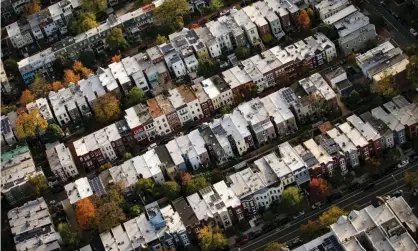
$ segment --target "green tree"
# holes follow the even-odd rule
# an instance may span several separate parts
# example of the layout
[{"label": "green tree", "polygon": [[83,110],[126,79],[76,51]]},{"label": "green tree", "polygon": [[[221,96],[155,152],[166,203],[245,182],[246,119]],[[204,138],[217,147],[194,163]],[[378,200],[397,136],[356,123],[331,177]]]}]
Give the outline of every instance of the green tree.
[{"label": "green tree", "polygon": [[78,18],[71,21],[70,25],[70,29],[73,34],[79,34],[87,31],[91,29],[99,26],[99,24],[96,20],[96,17],[94,13],[90,12],[81,12],[78,17]]},{"label": "green tree", "polygon": [[184,0],[166,0],[158,7],[153,11],[153,20],[154,24],[159,25],[165,25],[175,29],[183,28],[184,24],[183,17],[188,14],[190,9],[188,1]]},{"label": "green tree", "polygon": [[163,192],[165,196],[166,197],[170,200],[173,200],[179,197],[180,195],[181,188],[176,182],[172,181],[166,181],[162,186]]},{"label": "green tree", "polygon": [[116,202],[107,202],[100,206],[97,210],[97,215],[95,219],[95,223],[100,233],[101,232],[107,231],[125,221],[126,217],[123,211]]},{"label": "green tree", "polygon": [[203,176],[199,176],[197,177],[193,177],[192,180],[185,185],[186,194],[190,195],[191,194],[198,192],[199,190],[209,186],[209,185],[206,180]]},{"label": "green tree", "polygon": [[336,223],[339,217],[346,214],[346,212],[340,208],[336,206],[332,206],[332,207],[327,210],[328,211],[323,212],[318,221],[321,226],[326,227]]},{"label": "green tree", "polygon": [[303,200],[303,195],[299,187],[293,186],[292,186],[285,189],[282,194],[282,199],[280,203],[282,208],[285,212],[294,213],[298,210]]},{"label": "green tree", "polygon": [[95,13],[102,12],[106,11],[107,7],[107,0],[83,0],[82,3],[82,7],[85,11]]},{"label": "green tree", "polygon": [[71,68],[72,64],[70,60],[63,56],[59,55],[55,58],[55,59],[52,66],[53,69],[55,74],[58,79],[62,79],[64,75],[64,70],[67,69]]},{"label": "green tree", "polygon": [[398,90],[394,76],[385,72],[381,79],[377,82],[373,84],[372,89],[372,91],[376,94],[380,95],[387,98],[390,98],[398,94]]},{"label": "green tree", "polygon": [[418,88],[418,55],[413,55],[409,60],[409,64],[408,64],[406,69],[407,73],[407,79],[410,80],[415,88]]},{"label": "green tree", "polygon": [[310,8],[309,7],[306,11],[311,21],[312,20],[314,19],[314,13],[312,9]]},{"label": "green tree", "polygon": [[127,96],[126,99],[126,106],[129,107],[136,105],[140,103],[145,103],[146,99],[145,95],[142,89],[141,89],[137,87],[133,87]]},{"label": "green tree", "polygon": [[221,0],[212,0],[209,6],[209,8],[211,11],[212,12],[216,12],[220,10],[224,5],[223,1]]},{"label": "green tree", "polygon": [[337,35],[337,34],[333,26],[330,25],[325,23],[321,23],[317,28],[318,28],[318,31],[322,33],[326,36],[331,39],[336,37]]},{"label": "green tree", "polygon": [[[97,63],[96,57],[93,51],[89,49],[85,49],[87,50],[82,51],[79,57],[79,59],[83,64],[86,67],[90,69],[95,68],[95,64]],[[67,67],[68,69],[71,67]]]},{"label": "green tree", "polygon": [[158,35],[156,39],[156,44],[159,45],[163,44],[168,42],[168,41],[167,37],[159,34]]},{"label": "green tree", "polygon": [[133,155],[129,152],[125,152],[123,156],[123,160],[125,161],[133,158]]},{"label": "green tree", "polygon": [[341,97],[341,100],[348,109],[352,110],[356,109],[361,102],[361,97],[359,93],[355,90],[351,92],[351,94],[347,97]]},{"label": "green tree", "polygon": [[223,115],[231,113],[231,109],[230,105],[226,104],[228,105],[221,106],[223,107],[220,109],[221,114]]},{"label": "green tree", "polygon": [[134,8],[137,9],[141,7],[142,6],[152,3],[152,0],[135,0],[134,4]]},{"label": "green tree", "polygon": [[285,245],[282,244],[274,241],[269,243],[268,243],[265,249],[263,250],[266,251],[284,251],[285,249]]},{"label": "green tree", "polygon": [[377,26],[381,27],[385,27],[386,24],[384,19],[381,15],[373,14],[370,17],[370,23],[371,23]]},{"label": "green tree", "polygon": [[247,59],[250,55],[250,53],[251,53],[249,48],[245,47],[239,47],[235,50],[235,54],[238,60],[243,60]]},{"label": "green tree", "polygon": [[139,215],[140,215],[141,211],[141,207],[138,205],[134,205],[130,207],[129,208],[129,214],[131,217],[135,217]]},{"label": "green tree", "polygon": [[273,40],[273,36],[269,33],[267,33],[263,35],[262,38],[263,42],[267,43],[268,44],[272,42]]},{"label": "green tree", "polygon": [[213,60],[209,59],[207,60],[199,60],[199,62],[197,70],[197,74],[205,78],[208,78],[216,74],[220,71],[220,67],[219,63],[218,63]]},{"label": "green tree", "polygon": [[223,250],[227,245],[227,240],[225,236],[219,227],[212,228],[207,226],[205,226],[200,230],[199,235],[199,244],[201,248],[202,251],[212,251]]},{"label": "green tree", "polygon": [[55,124],[49,124],[46,130],[46,134],[45,135],[48,141],[50,142],[54,142],[62,139],[64,135],[64,133],[62,129],[59,125]]},{"label": "green tree", "polygon": [[113,165],[109,162],[106,163],[100,166],[100,172],[102,172],[111,168],[112,166]]},{"label": "green tree", "polygon": [[3,66],[5,71],[7,74],[11,74],[18,77],[19,71],[17,62],[18,61],[12,58],[8,58],[3,62]]},{"label": "green tree", "polygon": [[412,44],[408,46],[404,49],[405,54],[406,54],[410,57],[415,56],[413,55],[418,56],[418,45],[417,43],[413,43],[415,44]]},{"label": "green tree", "polygon": [[105,200],[107,202],[113,202],[120,206],[124,204],[125,203],[125,199],[122,193],[124,192],[117,186],[119,185],[114,186],[107,192]]},{"label": "green tree", "polygon": [[154,199],[160,196],[160,190],[151,178],[144,179],[142,178],[136,183],[135,188],[136,193],[148,196]]},{"label": "green tree", "polygon": [[35,76],[34,80],[29,86],[30,91],[31,91],[36,98],[47,97],[49,93],[52,89],[52,86],[48,83],[47,82],[43,74],[41,73],[36,73]]},{"label": "green tree", "polygon": [[107,38],[106,41],[110,48],[111,49],[113,50],[122,49],[128,48],[129,46],[128,42],[126,41],[123,35],[122,30],[121,28],[113,28]]},{"label": "green tree", "polygon": [[276,218],[276,216],[272,211],[268,210],[265,212],[264,212],[262,216],[265,223],[265,224],[269,225],[270,224],[274,224],[274,222]]},{"label": "green tree", "polygon": [[77,249],[80,245],[82,236],[79,232],[73,229],[66,223],[59,223],[58,226],[58,231],[60,234],[64,242],[67,247],[73,250]]},{"label": "green tree", "polygon": [[48,186],[45,178],[44,175],[40,174],[33,177],[31,177],[28,181],[28,192],[38,197],[42,195],[48,188]]}]

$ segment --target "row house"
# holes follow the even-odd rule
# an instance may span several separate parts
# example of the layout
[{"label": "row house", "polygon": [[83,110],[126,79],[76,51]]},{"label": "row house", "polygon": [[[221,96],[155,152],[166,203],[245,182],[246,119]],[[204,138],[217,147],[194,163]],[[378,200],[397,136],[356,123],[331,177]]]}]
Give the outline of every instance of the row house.
[{"label": "row house", "polygon": [[126,73],[129,78],[132,85],[140,89],[145,93],[149,92],[150,88],[147,80],[143,71],[144,70],[134,57],[129,56],[122,59],[121,62]]},{"label": "row house", "polygon": [[[325,175],[330,177],[333,175],[334,169],[334,164],[335,166],[334,160],[322,146],[317,144],[313,139],[306,140],[308,141],[303,142],[303,146],[312,153],[314,157],[318,160],[319,173],[320,174]],[[311,172],[311,176],[314,176],[314,172],[316,174],[318,174],[318,173],[315,169],[310,169],[309,171]]]},{"label": "row house", "polygon": [[195,121],[199,120],[203,118],[203,114],[202,109],[200,106],[199,101],[196,97],[192,89],[184,85],[182,85],[174,89],[169,90],[170,95],[169,98],[174,107],[177,111],[177,114],[180,119],[181,125],[183,125],[189,121]]},{"label": "row house", "polygon": [[[299,95],[296,95],[294,91],[288,87],[284,87],[277,91],[277,92],[281,98],[285,103],[286,104],[282,107],[288,107],[296,117],[298,123],[305,123],[311,119],[311,117],[315,111],[313,104],[307,97],[303,97]],[[298,97],[300,96],[301,98]]]},{"label": "row house", "polygon": [[243,8],[244,11],[247,15],[257,26],[258,31],[262,39],[267,34],[271,34],[277,39],[279,39],[285,35],[282,28],[280,20],[276,13],[270,9],[266,2],[259,1],[254,3],[250,6],[247,6]]},{"label": "row house", "polygon": [[34,43],[34,40],[32,36],[30,31],[30,27],[28,23],[19,25],[17,21],[13,23],[6,26],[6,30],[12,46],[18,49],[22,49],[24,47],[33,43]]},{"label": "row house", "polygon": [[377,156],[381,156],[385,144],[384,142],[384,138],[382,138],[378,131],[374,129],[372,125],[368,122],[364,122],[355,114],[351,116],[346,118],[346,121],[351,125],[355,127],[361,134],[371,145],[373,149],[373,155]]},{"label": "row house", "polygon": [[324,0],[315,5],[315,10],[319,15],[320,20],[324,20],[328,18],[350,5],[350,1],[346,0]]},{"label": "row house", "polygon": [[92,188],[88,178],[87,177],[83,177],[76,180],[65,185],[64,188],[66,192],[66,194],[71,205],[75,205],[78,201],[91,196],[95,193],[94,192]]},{"label": "row house", "polygon": [[[254,161],[254,165],[256,166],[258,170],[267,170],[264,172],[269,173],[270,179],[275,180],[281,184],[278,186],[283,188],[295,183],[295,177],[292,171],[288,165],[274,152],[272,152]],[[278,194],[281,195],[281,192]],[[280,200],[280,195],[279,198]],[[245,204],[244,207],[245,209]]]},{"label": "row house", "polygon": [[384,104],[385,109],[394,116],[395,116],[398,121],[405,127],[406,136],[411,139],[417,136],[417,129],[418,117],[417,113],[418,109],[417,105],[408,101],[402,96],[399,95],[395,97],[389,102]]},{"label": "row house", "polygon": [[36,73],[42,73],[48,77],[53,71],[52,65],[55,59],[54,55],[51,48],[49,48],[46,50],[31,56],[23,59],[18,62],[19,71],[22,77],[25,84],[29,85],[34,79]]},{"label": "row house", "polygon": [[226,155],[228,159],[232,159],[235,155],[230,140],[229,140],[227,131],[223,128],[220,120],[214,120],[213,122],[208,125],[215,136],[219,144],[222,148]]},{"label": "row house", "polygon": [[[250,168],[248,167],[227,177],[227,181],[230,187],[234,192],[236,196],[240,199],[244,212],[245,216],[250,219],[256,216],[257,213],[260,208],[268,209],[272,202],[280,200],[283,189],[281,182],[279,186],[269,186],[271,182],[268,181],[262,172],[255,172]],[[278,181],[276,177],[270,177],[270,180]]]},{"label": "row house", "polygon": [[213,106],[214,110],[218,110],[219,109],[226,105],[233,105],[234,103],[234,99],[232,91],[229,86],[220,76],[216,75],[202,81],[201,83],[203,87],[203,89],[210,99]]},{"label": "row house", "polygon": [[346,159],[346,155],[338,144],[333,138],[327,137],[323,134],[316,137],[315,138],[315,142],[319,144],[327,153],[327,154],[331,156],[334,162],[334,168],[339,168],[341,175],[346,175],[348,172],[347,162]]},{"label": "row house", "polygon": [[266,0],[268,1],[264,1],[270,9],[276,13],[280,19],[282,25],[284,30],[287,32],[293,31],[295,28],[295,24],[297,24],[297,17],[299,14],[300,10],[298,6],[296,6],[292,0],[288,1]]},{"label": "row house", "polygon": [[[158,47],[152,47],[145,52],[147,53],[139,53],[133,56],[137,62],[140,66],[141,70],[148,81],[148,84],[151,89],[153,94],[156,95],[160,94],[164,88],[167,89],[171,87],[164,85],[171,83],[171,78],[170,73],[165,63],[164,58],[160,51],[159,51]],[[138,87],[137,81],[135,81],[135,82]]]},{"label": "row house", "polygon": [[[197,129],[200,135],[204,142],[209,155],[218,165],[222,165],[224,163],[228,160],[229,153],[225,151],[225,150],[218,140],[208,124],[205,123],[202,125]],[[229,151],[228,147],[226,150]]]},{"label": "row house", "polygon": [[272,122],[271,122],[269,113],[263,103],[259,98],[257,98],[242,104],[237,107],[237,109],[242,115],[245,119],[254,139],[256,140],[258,146],[265,144],[270,141],[277,137],[276,133],[275,128]]},{"label": "row house", "polygon": [[139,104],[125,110],[125,119],[129,128],[132,132],[133,136],[137,141],[141,141],[147,139],[151,140],[156,136],[156,131],[153,119],[149,112],[148,108],[142,104]]},{"label": "row house", "polygon": [[[315,73],[306,78],[299,81],[299,84],[303,89],[307,95],[312,97],[318,104],[321,100],[325,101],[325,106],[330,107],[337,105],[337,96],[333,90],[319,73]],[[325,109],[320,105],[313,105],[313,109]]]},{"label": "row house", "polygon": [[193,238],[191,239],[197,240],[199,234],[202,227],[200,222],[193,210],[192,205],[190,205],[188,201],[183,197],[180,197],[172,201],[172,204],[176,212],[178,212],[183,223],[187,230],[187,233]]},{"label": "row house", "polygon": [[178,115],[178,113],[170,101],[169,97],[163,94],[156,96],[155,99],[163,114],[165,114],[167,120],[169,125],[172,130],[179,130],[182,124]]},{"label": "row house", "polygon": [[[253,22],[247,15],[243,9],[237,11],[237,10],[233,9],[232,11],[231,9],[231,14],[235,22],[245,31],[247,39],[247,41],[249,41],[252,46],[255,46],[259,44],[261,40],[259,35],[258,32],[257,27]],[[266,22],[264,23],[265,27],[268,27]]]},{"label": "row house", "polygon": [[[168,119],[168,118],[159,105],[156,99],[157,98],[147,99],[147,104],[149,113],[151,116],[154,122],[154,126],[156,130],[156,133],[161,136],[168,134],[172,132],[171,125],[172,125]],[[169,118],[172,119],[172,117]]]},{"label": "row house", "polygon": [[210,21],[205,24],[211,34],[217,42],[221,50],[225,51],[230,51],[237,47],[241,47],[246,45],[246,41],[244,32],[242,28],[235,22],[233,16],[221,16],[216,20]]},{"label": "row house", "polygon": [[132,131],[129,126],[126,120],[124,119],[121,120],[117,121],[116,120],[115,124],[117,128],[118,132],[122,138],[123,143],[125,144],[129,144],[133,142],[134,138]]},{"label": "row house", "polygon": [[406,141],[405,126],[398,121],[396,117],[390,113],[388,113],[381,107],[379,106],[371,110],[371,113],[373,117],[380,120],[384,122],[387,127],[391,130],[393,135],[394,143],[400,145],[404,144]]},{"label": "row house", "polygon": [[[185,61],[190,61],[189,57],[194,57],[195,53],[199,59],[209,59],[209,53],[204,43],[200,40],[198,35],[195,30],[191,30],[184,28],[182,31],[173,33],[168,36],[170,42],[174,47],[176,51],[180,53]],[[194,69],[189,71],[195,71]]]},{"label": "row house", "polygon": [[106,92],[110,93],[113,95],[120,97],[121,95],[121,90],[119,87],[118,83],[114,77],[112,72],[110,68],[105,68],[99,67],[96,73],[99,77],[100,82]]},{"label": "row house", "polygon": [[81,163],[84,167],[91,168],[98,168],[103,164],[110,161],[111,162],[115,161],[117,158],[125,153],[125,148],[121,137],[115,124],[109,126],[99,130],[73,142],[73,146],[75,150],[75,156]]},{"label": "row house", "polygon": [[298,129],[295,117],[278,91],[277,91],[261,99],[261,103],[262,102],[269,115],[271,120],[273,123],[276,130],[277,137],[283,137],[292,134],[298,130]]},{"label": "row house", "polygon": [[48,96],[52,109],[56,119],[61,126],[65,126],[69,124],[79,120],[83,117],[88,117],[92,115],[90,107],[85,97],[80,90],[80,86],[71,83],[67,88],[60,89],[56,92],[51,91]]},{"label": "row house", "polygon": [[359,158],[360,155],[359,150],[347,136],[347,135],[343,133],[337,128],[332,128],[331,124],[330,123],[330,127],[324,130],[321,130],[323,134],[323,135],[327,135],[330,139],[332,139],[337,143],[341,150],[348,164],[353,168],[355,168],[360,165]]},{"label": "row house", "polygon": [[278,146],[278,149],[282,160],[290,169],[297,185],[303,184],[304,183],[310,181],[310,175],[305,163],[304,162],[293,147],[291,146],[289,142],[284,142]]},{"label": "row house", "polygon": [[198,27],[195,31],[196,33],[208,50],[209,54],[212,58],[216,58],[222,55],[222,48],[220,44],[221,39],[220,38],[218,39],[213,36],[210,31],[208,27]]},{"label": "row house", "polygon": [[79,174],[71,155],[71,154],[67,147],[63,143],[55,142],[46,145],[46,156],[50,167],[55,176],[62,182],[66,182],[70,178],[74,178]]},{"label": "row house", "polygon": [[55,118],[54,120],[53,114],[51,110],[47,99],[45,98],[40,98],[26,105],[26,108],[28,112],[30,112],[35,109],[39,111],[40,114],[48,123],[49,124],[55,123]]},{"label": "row house", "polygon": [[274,71],[266,61],[259,56],[261,55],[256,55],[240,62],[242,65],[244,70],[252,80],[253,84],[257,85],[258,92],[262,91],[266,88],[276,85],[274,75]]},{"label": "row house", "polygon": [[244,97],[245,97],[245,93],[247,93],[252,85],[254,84],[252,80],[248,74],[237,66],[234,67],[223,72],[222,71],[222,76],[224,80],[229,86],[232,92],[235,104],[236,103],[241,103]]},{"label": "row house", "polygon": [[333,69],[331,69],[323,74],[324,78],[327,82],[333,89],[337,91],[338,94],[343,97],[348,97],[354,89],[352,83],[348,80],[347,75],[345,71],[342,67],[337,67]]},{"label": "row house", "polygon": [[5,73],[4,65],[1,59],[0,60],[0,74],[1,92],[4,93],[8,93],[12,92],[12,85],[11,87],[6,71]]},{"label": "row house", "polygon": [[359,9],[353,5],[352,4],[343,8],[334,14],[323,20],[323,23],[330,25],[332,25],[337,22],[342,20],[348,16],[355,13],[359,11]]},{"label": "row house", "polygon": [[359,152],[359,154],[362,160],[366,161],[370,158],[371,154],[373,151],[373,147],[368,140],[364,137],[362,135],[358,129],[352,127],[348,122],[345,122],[345,123],[338,125],[339,130],[346,135],[349,140],[358,148]]},{"label": "row house", "polygon": [[212,101],[209,97],[209,95],[205,92],[204,88],[201,83],[193,84],[191,88],[199,102],[199,104],[202,110],[203,116],[203,118],[208,118],[212,116],[215,112],[215,109],[213,105]]},{"label": "row house", "polygon": [[4,146],[4,144],[10,146],[17,142],[17,138],[15,134],[16,130],[15,121],[17,120],[11,121],[9,117],[10,116],[2,115],[1,118],[1,131],[2,135],[1,140],[1,145]]},{"label": "row house", "polygon": [[377,118],[373,117],[374,116],[370,113],[372,112],[367,112],[360,115],[361,119],[366,123],[370,124],[377,132],[381,137],[381,144],[383,149],[387,149],[391,148],[395,146],[395,142],[393,133],[391,129],[381,120]]},{"label": "row house", "polygon": [[30,1],[28,0],[22,0],[14,1],[8,0],[5,0],[1,1],[1,16],[4,20],[1,21],[7,20],[15,15],[21,15],[24,11],[24,9],[25,5]]},{"label": "row house", "polygon": [[107,65],[110,70],[119,87],[121,87],[122,91],[126,94],[130,91],[132,87],[132,83],[130,78],[126,71],[122,62],[112,62],[114,63]]},{"label": "row house", "polygon": [[175,77],[180,77],[186,75],[187,71],[183,59],[180,57],[180,53],[177,52],[171,43],[164,43],[166,44],[158,45],[159,49],[163,55],[166,64],[172,73],[174,73]]},{"label": "row house", "polygon": [[91,107],[97,98],[106,94],[106,91],[102,85],[100,81],[99,75],[95,75],[91,74],[87,79],[83,79],[79,80],[77,84],[90,105]]}]

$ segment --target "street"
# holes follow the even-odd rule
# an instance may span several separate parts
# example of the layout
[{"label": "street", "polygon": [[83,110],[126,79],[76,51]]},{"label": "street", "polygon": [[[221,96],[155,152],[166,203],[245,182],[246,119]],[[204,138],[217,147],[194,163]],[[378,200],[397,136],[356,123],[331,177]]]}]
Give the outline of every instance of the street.
[{"label": "street", "polygon": [[[323,212],[327,210],[333,205],[337,206],[348,211],[350,210],[353,205],[357,205],[362,208],[368,206],[373,198],[391,193],[399,189],[404,189],[405,185],[402,179],[404,172],[418,169],[418,163],[413,163],[406,168],[400,169],[384,177],[376,182],[373,188],[365,191],[361,189],[353,192],[332,203],[332,205],[326,206],[319,210],[306,214],[303,218],[297,219],[289,224],[292,224],[279,230],[277,229],[272,231],[252,241],[239,249],[243,251],[249,251],[264,250],[265,247],[269,242],[276,241],[280,243],[284,243],[301,235],[300,230],[300,226],[307,223],[310,220],[316,220]],[[238,250],[237,248],[232,250]]]},{"label": "street", "polygon": [[379,1],[373,0],[364,0],[365,7],[371,15],[374,13],[381,16],[385,21],[387,27],[392,36],[392,41],[394,41],[396,45],[400,46],[400,47],[404,48],[410,44],[418,42],[418,40],[414,37],[412,35],[409,31],[409,29],[405,27],[397,20],[381,5]]}]

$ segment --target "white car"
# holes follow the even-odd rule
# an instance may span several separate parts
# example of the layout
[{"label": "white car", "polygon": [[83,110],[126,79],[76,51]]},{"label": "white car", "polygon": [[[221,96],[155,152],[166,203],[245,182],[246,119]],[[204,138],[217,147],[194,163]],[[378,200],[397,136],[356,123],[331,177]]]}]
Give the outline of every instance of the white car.
[{"label": "white car", "polygon": [[418,35],[417,31],[413,28],[410,28],[410,33],[414,36],[416,37]]},{"label": "white car", "polygon": [[409,160],[407,159],[405,160],[404,160],[400,163],[398,164],[398,168],[402,168],[409,164]]}]

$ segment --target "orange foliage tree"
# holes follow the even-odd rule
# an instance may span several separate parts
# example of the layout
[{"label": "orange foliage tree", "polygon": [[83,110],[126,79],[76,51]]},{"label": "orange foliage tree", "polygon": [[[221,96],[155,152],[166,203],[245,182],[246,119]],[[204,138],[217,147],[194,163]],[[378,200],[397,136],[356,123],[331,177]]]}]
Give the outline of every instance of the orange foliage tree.
[{"label": "orange foliage tree", "polygon": [[40,11],[41,9],[40,1],[38,0],[32,0],[24,6],[24,12],[26,16],[31,15]]},{"label": "orange foliage tree", "polygon": [[309,29],[311,24],[311,21],[308,14],[306,10],[302,10],[299,15],[297,19],[298,24],[299,26],[300,27],[304,29]]},{"label": "orange foliage tree", "polygon": [[64,87],[60,81],[56,81],[51,84],[51,85],[54,92],[56,92],[61,89],[64,88]]},{"label": "orange foliage tree", "polygon": [[28,137],[34,137],[40,132],[46,129],[48,125],[47,121],[40,115],[39,110],[35,109],[28,113],[23,113],[19,115],[16,119],[17,134],[16,136],[20,139]]},{"label": "orange foliage tree", "polygon": [[73,83],[77,84],[80,79],[80,75],[73,72],[75,71],[68,69],[64,71],[64,86],[68,86],[69,83]]},{"label": "orange foliage tree", "polygon": [[84,229],[88,229],[92,227],[93,221],[96,215],[96,209],[92,202],[91,202],[89,198],[85,198],[83,199],[78,201],[76,205],[76,211],[75,209],[77,221],[81,229],[86,230]]},{"label": "orange foliage tree", "polygon": [[328,196],[330,192],[330,188],[328,183],[325,179],[319,178],[313,178],[310,182],[309,187],[311,199],[314,201],[318,201],[323,200]]},{"label": "orange foliage tree", "polygon": [[120,62],[121,60],[121,56],[119,55],[115,55],[111,58],[112,62]]},{"label": "orange foliage tree", "polygon": [[119,101],[116,97],[109,93],[106,94],[102,96],[101,96],[94,101],[93,105],[93,109],[96,116],[99,120],[103,122],[116,120],[119,116],[121,111],[120,110]]},{"label": "orange foliage tree", "polygon": [[81,70],[84,66],[82,62],[77,60],[78,61],[75,61],[72,68],[73,68],[74,72],[80,72]]},{"label": "orange foliage tree", "polygon": [[35,97],[34,96],[30,90],[26,90],[22,92],[20,99],[20,103],[25,105],[30,103],[34,101]]}]

